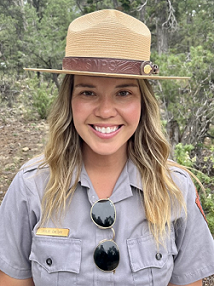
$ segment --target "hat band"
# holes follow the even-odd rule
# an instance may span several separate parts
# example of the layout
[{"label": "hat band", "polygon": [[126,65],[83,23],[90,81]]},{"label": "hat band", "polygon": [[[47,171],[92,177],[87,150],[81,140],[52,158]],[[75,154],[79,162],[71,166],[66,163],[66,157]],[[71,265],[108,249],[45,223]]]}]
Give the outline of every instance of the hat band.
[{"label": "hat band", "polygon": [[65,70],[86,71],[89,72],[121,74],[145,75],[157,74],[159,71],[158,66],[149,61],[142,61],[122,59],[104,58],[81,57],[64,57],[63,62],[62,69]]}]

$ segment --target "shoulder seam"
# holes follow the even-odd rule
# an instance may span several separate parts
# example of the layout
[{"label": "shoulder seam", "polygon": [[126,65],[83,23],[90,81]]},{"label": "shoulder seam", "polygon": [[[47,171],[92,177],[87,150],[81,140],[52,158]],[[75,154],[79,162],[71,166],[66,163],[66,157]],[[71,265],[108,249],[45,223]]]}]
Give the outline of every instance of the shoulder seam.
[{"label": "shoulder seam", "polygon": [[180,171],[176,170],[172,170],[172,172],[181,174],[182,175],[186,178],[187,178],[187,175]]}]

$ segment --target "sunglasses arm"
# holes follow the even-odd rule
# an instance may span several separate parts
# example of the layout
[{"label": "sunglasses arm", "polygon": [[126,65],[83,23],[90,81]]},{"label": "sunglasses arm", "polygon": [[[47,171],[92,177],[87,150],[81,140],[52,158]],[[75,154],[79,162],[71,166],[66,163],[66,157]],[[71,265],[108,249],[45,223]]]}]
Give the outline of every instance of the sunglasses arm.
[{"label": "sunglasses arm", "polygon": [[114,241],[115,237],[115,232],[113,228],[111,228],[112,232],[113,232],[113,236],[112,240]]}]

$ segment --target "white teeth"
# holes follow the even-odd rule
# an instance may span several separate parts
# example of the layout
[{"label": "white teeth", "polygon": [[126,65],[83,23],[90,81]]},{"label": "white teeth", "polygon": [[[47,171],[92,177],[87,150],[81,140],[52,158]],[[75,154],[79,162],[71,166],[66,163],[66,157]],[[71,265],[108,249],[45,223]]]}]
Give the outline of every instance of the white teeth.
[{"label": "white teeth", "polygon": [[95,130],[104,134],[108,134],[113,132],[117,130],[118,129],[120,128],[118,126],[110,127],[105,127],[107,128],[103,127],[94,126]]}]

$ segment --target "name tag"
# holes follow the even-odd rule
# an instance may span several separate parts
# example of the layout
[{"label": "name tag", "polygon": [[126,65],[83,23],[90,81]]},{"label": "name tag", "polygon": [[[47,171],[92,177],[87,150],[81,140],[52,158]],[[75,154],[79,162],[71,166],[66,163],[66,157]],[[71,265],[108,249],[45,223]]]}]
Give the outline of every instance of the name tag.
[{"label": "name tag", "polygon": [[36,233],[37,235],[52,236],[64,237],[68,237],[69,233],[69,229],[53,228],[39,228]]}]

